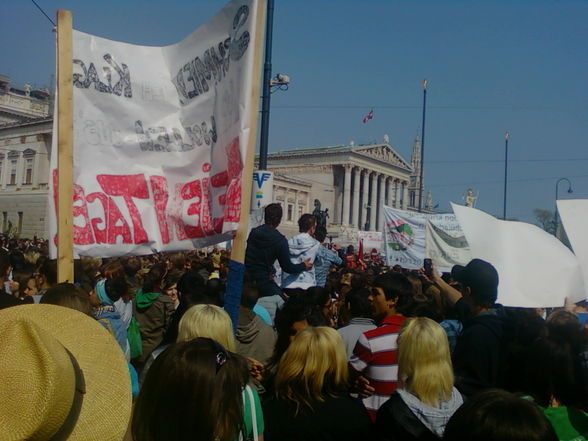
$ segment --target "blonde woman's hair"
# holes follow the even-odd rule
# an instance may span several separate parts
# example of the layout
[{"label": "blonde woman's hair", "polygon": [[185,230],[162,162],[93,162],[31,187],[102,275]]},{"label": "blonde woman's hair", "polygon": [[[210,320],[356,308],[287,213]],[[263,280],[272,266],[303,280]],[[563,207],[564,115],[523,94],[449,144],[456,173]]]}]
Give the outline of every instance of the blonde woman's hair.
[{"label": "blonde woman's hair", "polygon": [[437,408],[440,401],[446,401],[451,398],[454,379],[447,336],[442,327],[433,320],[422,317],[407,319],[400,333],[398,345],[398,378],[405,384],[405,388],[416,396],[424,403]]},{"label": "blonde woman's hair", "polygon": [[217,306],[208,304],[201,304],[190,307],[184,314],[179,323],[177,342],[192,340],[199,337],[214,339],[229,351],[235,352],[235,343],[232,324],[230,317],[224,310]]},{"label": "blonde woman's hair", "polygon": [[323,402],[326,397],[335,397],[346,388],[348,381],[348,369],[346,351],[341,337],[334,329],[327,327],[311,327],[299,332],[282,357],[279,363],[276,376],[276,393],[278,397],[295,403],[298,412],[301,406],[306,406],[312,409],[312,402]]}]

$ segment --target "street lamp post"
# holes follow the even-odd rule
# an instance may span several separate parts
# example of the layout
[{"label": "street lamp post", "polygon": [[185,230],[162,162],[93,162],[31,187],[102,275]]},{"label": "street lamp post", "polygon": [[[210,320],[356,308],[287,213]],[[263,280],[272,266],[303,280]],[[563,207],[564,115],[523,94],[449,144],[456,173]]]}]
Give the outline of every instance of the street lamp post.
[{"label": "street lamp post", "polygon": [[561,178],[557,180],[555,188],[555,199],[556,203],[555,205],[554,226],[554,235],[557,236],[557,231],[559,222],[558,215],[557,203],[558,197],[558,187],[560,182],[563,181],[567,181],[568,185],[568,188],[567,193],[573,193],[571,182],[568,178]]},{"label": "street lamp post", "polygon": [[423,82],[423,98],[422,121],[421,146],[420,153],[420,165],[419,186],[419,190],[418,211],[421,212],[422,210],[422,204],[423,182],[424,156],[425,134],[425,128],[426,106],[426,99],[427,87],[428,83],[426,79]]},{"label": "street lamp post", "polygon": [[261,118],[260,148],[259,163],[259,170],[267,170],[268,143],[269,129],[270,101],[271,88],[270,88],[272,64],[271,65],[272,49],[273,17],[274,5],[274,0],[267,0],[266,29],[265,53],[264,71],[262,89],[263,87]]},{"label": "street lamp post", "polygon": [[503,220],[506,220],[506,216],[507,194],[507,182],[508,154],[508,150],[509,132],[506,132],[504,136],[505,142],[505,154],[504,177],[504,186],[503,209]]}]

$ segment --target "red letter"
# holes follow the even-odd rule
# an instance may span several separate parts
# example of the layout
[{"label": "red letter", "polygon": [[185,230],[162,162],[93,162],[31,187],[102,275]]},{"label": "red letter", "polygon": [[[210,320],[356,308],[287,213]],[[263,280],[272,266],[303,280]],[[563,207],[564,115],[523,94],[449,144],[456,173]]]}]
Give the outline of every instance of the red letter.
[{"label": "red letter", "polygon": [[200,207],[200,222],[202,229],[206,235],[214,235],[214,228],[212,223],[211,214],[211,197],[209,187],[209,179],[205,177],[202,181],[202,197]]},{"label": "red letter", "polygon": [[188,206],[187,215],[195,215],[196,222],[196,226],[185,225],[185,229],[186,233],[189,238],[199,238],[204,237],[204,232],[201,226],[202,224],[201,212],[202,194],[202,190],[200,180],[195,180],[185,184],[182,188],[181,195],[183,200],[188,201],[194,199],[196,200]]},{"label": "red letter", "polygon": [[[94,237],[90,223],[84,191],[81,186],[74,184],[74,195],[73,208],[74,226],[73,224],[74,232],[74,243],[77,245],[87,245],[95,243]],[[75,225],[75,217],[82,216],[84,220],[84,225],[82,227]],[[79,200],[80,204],[76,205]]]},{"label": "red letter", "polygon": [[136,175],[98,175],[96,178],[106,194],[113,196],[122,196],[125,202],[132,220],[134,232],[134,243],[137,244],[148,242],[147,234],[143,227],[139,211],[131,198],[149,199],[149,194],[147,184],[143,174]]},{"label": "red letter", "polygon": [[229,145],[227,145],[225,149],[227,154],[228,166],[228,174],[229,182],[226,194],[226,203],[224,217],[224,222],[239,222],[240,218],[241,198],[241,174],[243,167],[239,146],[239,138],[234,138]]},{"label": "red letter", "polygon": [[[89,203],[93,203],[97,199],[99,199],[103,208],[104,214],[104,218],[92,218],[91,223],[97,243],[107,243],[107,229],[106,216],[108,204],[108,200],[107,196],[102,193],[98,192],[94,192],[86,196],[86,201]],[[105,223],[105,228],[101,229],[98,225]]]},{"label": "red letter", "polygon": [[153,195],[156,214],[157,219],[163,243],[166,244],[170,242],[169,228],[168,227],[166,210],[169,196],[168,193],[168,189],[167,180],[161,176],[151,176],[150,179],[151,187]]}]

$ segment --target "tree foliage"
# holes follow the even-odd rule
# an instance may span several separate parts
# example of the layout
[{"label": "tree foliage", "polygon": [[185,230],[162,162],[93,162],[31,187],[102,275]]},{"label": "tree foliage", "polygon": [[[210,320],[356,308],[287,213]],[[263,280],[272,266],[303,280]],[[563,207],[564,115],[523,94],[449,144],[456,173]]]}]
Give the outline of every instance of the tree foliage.
[{"label": "tree foliage", "polygon": [[555,234],[555,215],[553,211],[542,209],[537,208],[533,210],[535,216],[537,225],[547,232],[551,234]]}]

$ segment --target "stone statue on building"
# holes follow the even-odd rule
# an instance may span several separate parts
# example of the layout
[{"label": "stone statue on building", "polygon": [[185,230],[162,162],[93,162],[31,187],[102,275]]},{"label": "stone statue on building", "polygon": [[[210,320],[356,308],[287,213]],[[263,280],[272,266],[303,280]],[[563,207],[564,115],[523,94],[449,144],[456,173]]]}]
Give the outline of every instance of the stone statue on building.
[{"label": "stone statue on building", "polygon": [[463,198],[465,205],[465,206],[475,208],[475,204],[478,197],[478,195],[474,195],[473,189],[469,188],[464,195]]},{"label": "stone statue on building", "polygon": [[319,200],[315,198],[314,203],[314,209],[312,214],[316,219],[317,223],[316,228],[317,230],[322,229],[326,232],[327,230],[327,220],[329,216],[328,212],[328,208],[324,210],[321,210],[321,204]]},{"label": "stone statue on building", "polygon": [[431,210],[433,209],[433,199],[431,190],[429,190],[427,194],[426,202],[425,205],[426,209]]}]

